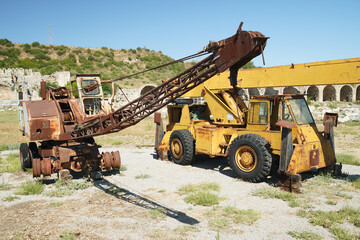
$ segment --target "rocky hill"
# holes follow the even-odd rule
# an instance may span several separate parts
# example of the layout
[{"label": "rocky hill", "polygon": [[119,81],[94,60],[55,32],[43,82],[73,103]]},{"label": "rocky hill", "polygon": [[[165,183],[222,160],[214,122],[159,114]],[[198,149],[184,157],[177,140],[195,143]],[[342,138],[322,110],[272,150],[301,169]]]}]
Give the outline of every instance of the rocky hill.
[{"label": "rocky hill", "polygon": [[[48,45],[44,45],[34,42],[31,44],[25,44],[13,43],[6,39],[0,39],[0,67],[5,69],[12,68],[32,69],[35,72],[39,72],[43,75],[49,75],[55,72],[62,71],[70,71],[72,75],[79,73],[100,73],[103,79],[112,79],[127,75],[154,67],[175,60],[170,57],[163,54],[146,48],[128,49],[111,49],[104,47],[97,49],[75,47]],[[125,80],[119,83],[122,87],[129,88],[137,87],[147,83],[158,84],[163,80],[175,75],[194,63],[189,62],[183,63],[181,62]]]}]

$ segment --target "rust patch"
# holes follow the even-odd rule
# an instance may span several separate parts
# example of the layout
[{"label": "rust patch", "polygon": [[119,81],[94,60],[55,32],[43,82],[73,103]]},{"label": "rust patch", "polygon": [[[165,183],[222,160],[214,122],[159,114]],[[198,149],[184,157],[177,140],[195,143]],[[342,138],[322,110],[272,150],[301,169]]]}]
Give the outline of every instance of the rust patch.
[{"label": "rust patch", "polygon": [[296,126],[294,123],[284,120],[279,120],[281,121],[276,122],[276,125],[282,127],[288,128],[291,129]]},{"label": "rust patch", "polygon": [[309,154],[310,166],[317,166],[319,163],[319,149],[313,149],[315,150],[310,150]]}]

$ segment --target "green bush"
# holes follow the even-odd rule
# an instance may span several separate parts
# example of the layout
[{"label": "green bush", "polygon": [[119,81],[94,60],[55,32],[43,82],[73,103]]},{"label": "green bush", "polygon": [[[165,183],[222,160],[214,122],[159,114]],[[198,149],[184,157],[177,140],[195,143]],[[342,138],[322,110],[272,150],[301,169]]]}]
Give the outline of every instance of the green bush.
[{"label": "green bush", "polygon": [[57,50],[57,55],[60,56],[64,55],[66,53],[66,49],[62,49],[58,51]]},{"label": "green bush", "polygon": [[0,39],[0,45],[6,46],[7,47],[11,47],[15,45],[10,41],[7,39]]},{"label": "green bush", "polygon": [[40,43],[38,42],[34,42],[30,45],[33,47],[39,47],[40,45]]},{"label": "green bush", "polygon": [[[52,82],[46,81],[46,89],[48,89],[50,87],[55,88],[55,89],[60,87],[56,82]],[[41,89],[39,89],[38,92],[38,96],[41,97]]]},{"label": "green bush", "polygon": [[45,187],[40,181],[31,181],[23,183],[21,186],[20,186],[15,194],[20,195],[37,195],[42,193]]}]

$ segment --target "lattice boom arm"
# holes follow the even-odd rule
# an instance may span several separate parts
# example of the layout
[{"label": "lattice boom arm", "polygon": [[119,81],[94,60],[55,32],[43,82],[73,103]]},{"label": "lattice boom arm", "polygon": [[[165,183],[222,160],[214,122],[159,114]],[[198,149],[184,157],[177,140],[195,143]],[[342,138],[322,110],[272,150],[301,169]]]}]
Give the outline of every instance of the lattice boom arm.
[{"label": "lattice boom arm", "polygon": [[143,119],[170,103],[174,101],[179,97],[215,75],[228,69],[234,74],[230,75],[236,78],[236,74],[239,68],[255,57],[261,54],[266,44],[267,38],[262,34],[258,32],[242,31],[241,24],[236,34],[226,39],[216,42],[210,42],[206,49],[211,55],[196,64],[178,75],[164,82],[160,85],[136,99],[130,102],[119,109],[108,115],[96,118],[77,126],[69,135],[69,139],[76,139],[83,138],[105,134],[122,130],[139,122]]}]

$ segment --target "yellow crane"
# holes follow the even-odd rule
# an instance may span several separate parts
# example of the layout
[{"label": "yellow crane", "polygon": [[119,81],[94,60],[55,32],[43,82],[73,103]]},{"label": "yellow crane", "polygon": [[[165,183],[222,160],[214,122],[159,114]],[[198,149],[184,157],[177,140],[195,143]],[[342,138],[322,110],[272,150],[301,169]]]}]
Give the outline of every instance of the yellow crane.
[{"label": "yellow crane", "polygon": [[260,182],[269,176],[271,169],[276,169],[282,185],[292,191],[298,189],[301,178],[300,173],[315,169],[330,168],[337,172],[341,171],[341,167],[336,164],[334,144],[333,129],[337,122],[337,114],[328,114],[324,117],[325,131],[319,132],[303,95],[288,94],[282,95],[252,96],[247,107],[239,95],[240,88],[256,88],[298,86],[324,84],[355,84],[360,82],[359,73],[360,58],[291,65],[276,67],[239,70],[237,81],[229,82],[230,72],[218,74],[187,93],[182,97],[202,97],[206,100],[206,104],[193,104],[191,98],[177,99],[176,104],[168,106],[168,123],[164,132],[159,114],[155,116],[157,130],[155,148],[160,159],[166,158],[179,164],[191,164],[197,154],[204,154],[214,157],[218,156],[227,157],[235,176],[251,182]]}]

